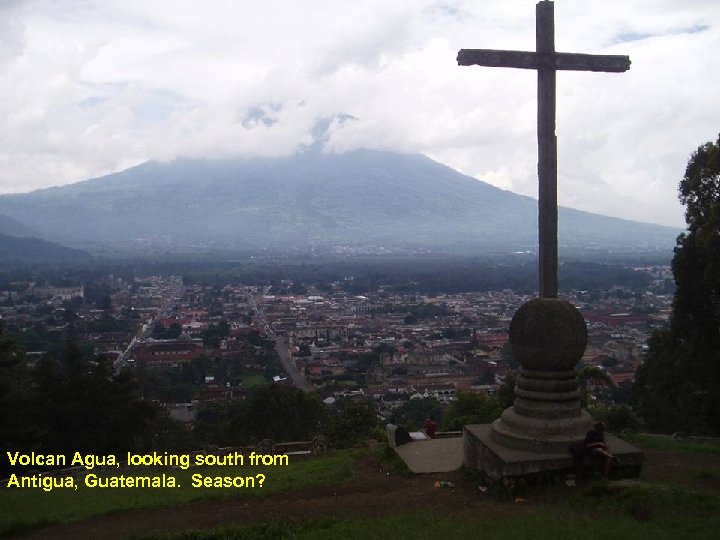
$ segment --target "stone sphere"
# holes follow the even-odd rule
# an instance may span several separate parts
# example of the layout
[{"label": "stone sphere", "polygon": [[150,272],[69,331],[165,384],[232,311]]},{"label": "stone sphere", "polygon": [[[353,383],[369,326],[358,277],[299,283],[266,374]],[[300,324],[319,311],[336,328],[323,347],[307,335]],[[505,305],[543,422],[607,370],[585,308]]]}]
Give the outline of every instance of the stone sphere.
[{"label": "stone sphere", "polygon": [[511,321],[509,337],[514,356],[526,370],[541,371],[564,371],[574,369],[584,353],[587,343],[587,328],[581,313],[569,302],[554,298],[537,298],[529,301],[519,308]]}]

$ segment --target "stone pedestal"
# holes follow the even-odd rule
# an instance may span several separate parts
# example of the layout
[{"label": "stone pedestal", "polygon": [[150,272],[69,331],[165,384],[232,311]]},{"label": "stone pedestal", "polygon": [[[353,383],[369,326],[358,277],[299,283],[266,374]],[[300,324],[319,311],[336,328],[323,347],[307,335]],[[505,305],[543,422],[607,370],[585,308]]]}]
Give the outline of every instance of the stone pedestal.
[{"label": "stone pedestal", "polygon": [[494,441],[503,446],[523,451],[556,453],[567,452],[569,445],[584,439],[586,433],[592,427],[593,419],[581,409],[576,371],[543,372],[521,369],[516,385],[516,396],[513,406],[505,410],[500,418],[492,424],[492,437]]},{"label": "stone pedestal", "polygon": [[[465,425],[463,431],[463,445],[464,463],[466,467],[483,470],[488,479],[495,481],[505,478],[527,477],[542,474],[560,475],[565,474],[576,474],[585,464],[577,462],[567,450],[555,452],[539,452],[518,450],[501,445],[494,441],[491,424]],[[613,474],[619,469],[619,474],[625,477],[638,475],[641,469],[644,457],[641,449],[607,433],[605,438],[611,452],[620,459],[620,465],[614,467]]]},{"label": "stone pedestal", "polygon": [[[571,303],[554,298],[537,298],[526,303],[515,313],[510,328],[510,342],[515,356],[522,366],[516,384],[514,405],[503,412],[502,416],[491,425],[466,426],[464,430],[465,465],[482,469],[492,478],[571,468],[574,464],[568,446],[583,440],[593,423],[592,418],[582,410],[575,367],[584,353],[587,343],[587,328],[581,315]],[[611,451],[622,452],[634,467],[642,462],[642,451],[612,437]]]}]

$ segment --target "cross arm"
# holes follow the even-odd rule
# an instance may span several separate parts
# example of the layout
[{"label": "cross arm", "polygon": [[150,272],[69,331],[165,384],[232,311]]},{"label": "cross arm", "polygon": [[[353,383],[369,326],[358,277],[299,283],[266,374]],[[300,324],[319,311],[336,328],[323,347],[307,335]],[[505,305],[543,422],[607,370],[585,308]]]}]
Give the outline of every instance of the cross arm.
[{"label": "cross arm", "polygon": [[589,71],[602,72],[624,72],[630,68],[630,60],[628,56],[618,55],[597,55],[570,53],[557,53],[545,54],[529,51],[496,50],[490,49],[462,49],[458,52],[457,59],[458,65],[463,66],[477,65],[489,67],[509,67],[527,69],[549,68],[559,70]]}]

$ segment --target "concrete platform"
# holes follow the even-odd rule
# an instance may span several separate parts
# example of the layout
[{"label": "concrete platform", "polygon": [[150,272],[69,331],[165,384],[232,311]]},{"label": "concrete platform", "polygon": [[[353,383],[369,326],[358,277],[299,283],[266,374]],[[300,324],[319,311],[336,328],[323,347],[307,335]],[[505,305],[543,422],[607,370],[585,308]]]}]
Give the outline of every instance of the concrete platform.
[{"label": "concrete platform", "polygon": [[[515,450],[501,446],[491,438],[491,424],[481,424],[479,425],[465,425],[463,431],[464,451],[464,464],[469,467],[482,470],[492,480],[551,472],[577,472],[579,467],[577,462],[569,452],[555,453],[545,453]],[[605,438],[610,450],[620,461],[621,474],[625,476],[636,476],[640,471],[643,460],[643,452],[638,448],[612,435],[606,433]]]},{"label": "concrete platform", "polygon": [[463,437],[418,440],[394,448],[397,453],[413,473],[426,473],[449,472],[459,469],[463,464]]}]

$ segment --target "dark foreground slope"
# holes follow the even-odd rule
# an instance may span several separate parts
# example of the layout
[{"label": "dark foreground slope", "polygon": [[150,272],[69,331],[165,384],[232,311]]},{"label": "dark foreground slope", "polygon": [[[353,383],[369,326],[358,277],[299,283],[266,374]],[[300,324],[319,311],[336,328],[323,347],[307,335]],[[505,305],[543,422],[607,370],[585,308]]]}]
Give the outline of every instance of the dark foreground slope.
[{"label": "dark foreground slope", "polygon": [[[480,477],[459,472],[410,476],[400,475],[386,463],[367,456],[356,461],[353,477],[341,483],[270,493],[241,491],[235,495],[188,502],[180,505],[113,512],[77,522],[53,525],[26,533],[23,538],[43,539],[86,538],[183,538],[211,539],[300,538],[496,538],[509,539],[531,537],[540,539],[577,538],[715,538],[720,519],[720,456],[713,454],[646,448],[646,463],[640,481],[607,483],[590,479],[569,486],[563,482],[542,488],[529,486],[508,488],[498,486],[482,491]],[[455,486],[435,487],[437,481],[451,481]],[[49,508],[49,515],[61,502],[56,500]],[[212,497],[213,493],[200,493],[198,497]],[[122,494],[128,498],[134,496],[126,489]]]}]

